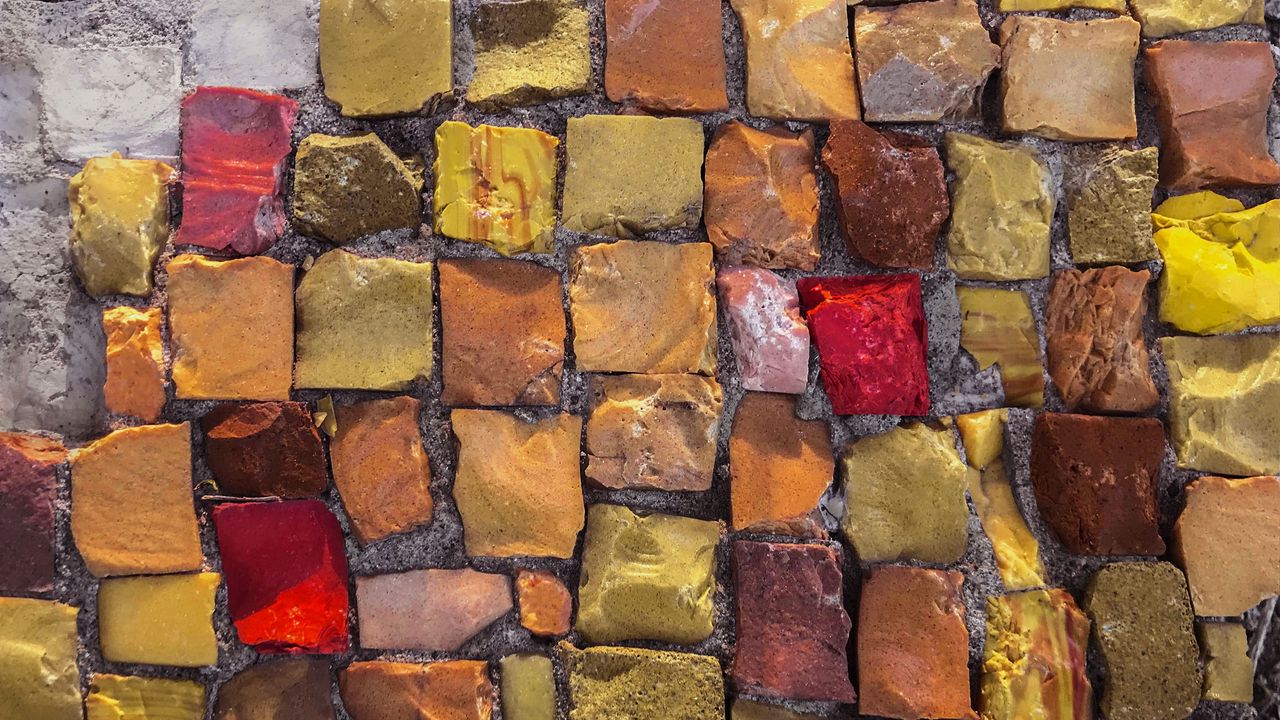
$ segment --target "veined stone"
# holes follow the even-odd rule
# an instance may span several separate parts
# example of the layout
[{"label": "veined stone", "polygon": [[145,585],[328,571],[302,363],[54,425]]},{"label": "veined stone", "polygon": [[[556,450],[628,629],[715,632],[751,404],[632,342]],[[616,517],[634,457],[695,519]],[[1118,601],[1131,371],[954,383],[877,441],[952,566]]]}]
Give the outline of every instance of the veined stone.
[{"label": "veined stone", "polygon": [[290,658],[272,662],[260,662],[239,672],[218,688],[217,702],[213,716],[215,720],[256,720],[264,714],[273,720],[336,720],[330,697],[331,678],[328,658]]},{"label": "veined stone", "polygon": [[161,307],[140,308],[121,306],[103,309],[102,323],[106,338],[106,378],[103,389],[106,406],[110,412],[134,416],[146,422],[156,422],[166,401]]},{"label": "veined stone", "polygon": [[735,359],[744,390],[799,394],[804,392],[808,379],[809,331],[800,315],[799,300],[794,284],[765,269],[740,266],[725,266],[718,272],[716,281],[720,301],[724,307],[730,329]]},{"label": "veined stone", "polygon": [[1042,407],[1044,402],[1044,383],[1040,354],[1040,340],[1028,295],[1025,291],[975,287],[958,287],[956,291],[961,309],[961,346],[975,358],[983,370],[997,364],[1008,405],[1021,407]]},{"label": "veined stone", "polygon": [[981,716],[990,720],[1022,720],[1026,718],[1041,718],[1045,720],[1088,720],[1093,717],[1092,688],[1086,672],[1086,652],[1091,624],[1066,590],[1054,588],[987,598],[987,620],[981,683]]},{"label": "veined stone", "polygon": [[455,569],[432,569],[358,577],[355,594],[360,621],[360,645],[364,648],[457,652],[469,640],[512,610],[511,580],[507,575],[480,572],[467,568]]},{"label": "veined stone", "polygon": [[567,670],[569,691],[569,720],[616,720],[624,717],[630,720],[704,720],[724,717],[724,683],[719,662],[709,656],[627,647],[593,647],[580,650],[563,641],[557,647],[557,652]]},{"label": "veined stone", "polygon": [[1196,632],[1205,674],[1203,698],[1220,702],[1251,703],[1253,699],[1254,671],[1252,660],[1248,654],[1248,643],[1244,626],[1238,623],[1224,622],[1196,622]]},{"label": "veined stone", "polygon": [[1280,480],[1272,476],[1237,479],[1203,476],[1186,487],[1186,504],[1174,527],[1175,554],[1186,571],[1193,607],[1198,616],[1235,616],[1246,612],[1267,597],[1280,595]]},{"label": "veined stone", "polygon": [[214,666],[218,660],[218,644],[213,625],[216,595],[221,577],[215,572],[189,574],[141,576],[105,579],[99,586],[97,598],[101,652],[106,662],[191,667]]},{"label": "veined stone", "polygon": [[520,653],[503,657],[500,662],[501,688],[503,716],[505,720],[556,720],[556,687],[553,663],[547,656],[530,653]]},{"label": "veined stone", "polygon": [[91,678],[85,704],[86,720],[121,720],[137,717],[154,717],[169,720],[202,720],[205,709],[205,686],[197,682],[159,678],[96,674]]},{"label": "veined stone", "polygon": [[59,441],[35,435],[0,432],[0,546],[6,549],[0,556],[0,594],[44,593],[53,589],[56,562],[55,547],[55,504],[57,500],[57,468],[67,460],[67,451]]},{"label": "veined stone", "polygon": [[466,92],[468,102],[485,108],[534,104],[590,92],[592,74],[589,47],[590,36],[587,10],[576,0],[515,0],[502,2],[484,2],[477,6],[471,30],[475,43],[475,70]]},{"label": "veined stone", "polygon": [[1233,24],[1263,25],[1264,21],[1265,0],[1133,0],[1133,12],[1142,25],[1143,35],[1147,37],[1162,37],[1199,30],[1206,30]]},{"label": "veined stone", "polygon": [[[396,156],[374,133],[355,136],[339,137],[313,133],[302,140],[298,147],[295,160],[293,219],[303,232],[341,245],[376,232],[405,228],[417,228],[420,222],[420,195],[423,185],[423,169],[418,158],[404,159]],[[426,4],[437,4],[441,0],[427,0]],[[353,0],[357,5],[369,0]]]},{"label": "veined stone", "polygon": [[127,159],[114,152],[108,157],[91,158],[69,183],[68,196],[72,219],[71,256],[75,270],[88,293],[95,296],[118,294],[145,296],[151,293],[153,264],[168,239],[169,227],[168,185],[174,180],[174,168],[160,161]]},{"label": "veined stone", "polygon": [[1158,180],[1158,147],[1148,147],[1137,151],[1118,149],[1106,154],[1087,170],[1080,185],[1070,192],[1068,220],[1072,260],[1078,264],[1123,263],[1128,264],[1148,261],[1157,258],[1157,251],[1152,240],[1150,214],[1152,199]]},{"label": "veined stone", "polygon": [[702,113],[727,110],[725,59],[720,0],[606,0],[605,5],[606,52],[604,87],[609,100],[661,112]]},{"label": "veined stone", "polygon": [[489,667],[487,662],[471,660],[447,660],[422,664],[401,662],[365,661],[353,663],[339,674],[339,687],[344,707],[356,720],[390,720],[394,718],[447,718],[451,720],[488,720],[491,716],[494,700],[494,689],[488,677]]},{"label": "veined stone", "polygon": [[188,52],[196,83],[208,86],[227,86],[266,89],[299,88],[313,85],[317,80],[317,31],[314,7],[310,0],[285,0],[263,3],[256,0],[196,0],[191,19],[192,34]]},{"label": "veined stone", "polygon": [[0,697],[0,713],[9,718],[39,718],[43,720],[80,720],[82,716],[79,671],[77,665],[77,608],[46,600],[0,597]]},{"label": "veined stone", "polygon": [[729,441],[730,481],[732,528],[739,531],[761,532],[826,538],[826,532],[818,508],[822,496],[832,484],[835,470],[827,423],[820,420],[801,420],[796,415],[795,399],[781,395],[749,392],[743,396],[736,408]]}]

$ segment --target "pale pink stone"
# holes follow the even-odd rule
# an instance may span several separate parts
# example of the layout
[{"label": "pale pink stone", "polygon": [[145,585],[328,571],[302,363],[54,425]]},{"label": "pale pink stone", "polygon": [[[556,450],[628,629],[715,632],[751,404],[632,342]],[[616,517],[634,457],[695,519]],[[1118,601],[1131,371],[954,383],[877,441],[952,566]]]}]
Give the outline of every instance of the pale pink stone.
[{"label": "pale pink stone", "polygon": [[505,575],[485,573],[465,568],[456,570],[432,569],[357,578],[356,589],[360,644],[366,649],[411,649],[437,651],[454,651],[479,632],[513,609],[510,577]]},{"label": "pale pink stone", "polygon": [[800,314],[798,295],[794,283],[783,279],[771,271],[754,267],[735,266],[722,268],[716,277],[719,296],[727,314],[737,364],[745,390],[798,394],[804,392],[808,378],[809,332]]}]

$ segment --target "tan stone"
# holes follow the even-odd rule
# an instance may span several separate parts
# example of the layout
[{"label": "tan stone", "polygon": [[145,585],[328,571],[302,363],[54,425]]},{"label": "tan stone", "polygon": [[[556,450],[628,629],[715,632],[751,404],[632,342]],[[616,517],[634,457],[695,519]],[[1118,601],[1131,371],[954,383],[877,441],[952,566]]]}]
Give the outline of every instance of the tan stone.
[{"label": "tan stone", "polygon": [[478,633],[512,610],[511,582],[508,576],[463,568],[459,569],[431,569],[356,578],[356,601],[360,622],[359,637],[361,647],[368,649],[405,649],[452,652],[457,650]]},{"label": "tan stone", "polygon": [[1263,25],[1264,21],[1265,0],[1132,0],[1133,12],[1142,25],[1142,32],[1145,37],[1158,38],[1198,30],[1205,30],[1233,24]]},{"label": "tan stone", "polygon": [[139,308],[121,306],[103,309],[103,327],[106,337],[106,380],[103,387],[105,403],[110,412],[131,415],[149,423],[158,419],[165,402],[165,386],[161,308]]},{"label": "tan stone", "polygon": [[1264,598],[1280,594],[1280,480],[1273,476],[1234,479],[1206,476],[1193,481],[1186,489],[1186,505],[1174,526],[1174,552],[1185,569],[1195,613],[1202,616],[1237,616],[1251,608]]},{"label": "tan stone", "polygon": [[785,395],[747,392],[737,406],[729,440],[732,526],[735,530],[818,537],[827,536],[817,505],[834,479],[834,462],[827,424],[821,420],[802,420],[796,417],[795,398]]},{"label": "tan stone", "polygon": [[1040,354],[1040,341],[1028,295],[1024,291],[974,287],[958,287],[956,291],[961,311],[961,346],[975,358],[983,369],[998,364],[1007,404],[1013,406],[1038,408],[1044,405],[1044,383]]},{"label": "tan stone", "polygon": [[422,664],[402,662],[367,661],[354,662],[339,674],[339,686],[343,704],[355,720],[395,720],[417,718],[424,720],[489,720],[494,702],[494,689],[488,677],[489,663],[473,660],[447,660]]}]

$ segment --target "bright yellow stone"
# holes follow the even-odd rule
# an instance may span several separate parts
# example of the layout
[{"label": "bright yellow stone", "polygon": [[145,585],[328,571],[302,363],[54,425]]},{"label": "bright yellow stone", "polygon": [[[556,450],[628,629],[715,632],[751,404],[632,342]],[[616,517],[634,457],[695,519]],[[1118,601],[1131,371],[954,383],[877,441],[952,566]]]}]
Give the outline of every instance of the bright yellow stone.
[{"label": "bright yellow stone", "polygon": [[81,717],[80,678],[76,662],[77,646],[76,608],[50,601],[8,597],[0,599],[0,718],[7,720],[77,720]]},{"label": "bright yellow stone", "polygon": [[436,183],[434,198],[436,232],[453,238],[486,243],[503,255],[525,252],[551,252],[555,226],[556,151],[558,139],[539,130],[485,125],[474,127],[455,121],[446,121],[437,128],[435,139],[437,152],[434,168]]},{"label": "bright yellow stone", "polygon": [[1126,0],[999,0],[999,10],[1003,12],[1057,10],[1064,10],[1072,8],[1085,8],[1118,12],[1122,13],[1126,11]]},{"label": "bright yellow stone", "polygon": [[144,296],[152,292],[152,266],[168,238],[169,222],[168,186],[175,172],[169,165],[155,160],[123,159],[118,152],[109,157],[90,158],[82,170],[71,179],[68,188],[72,225],[70,248],[74,268],[89,294],[96,296],[115,294]]},{"label": "bright yellow stone", "polygon": [[85,703],[88,720],[200,720],[204,717],[205,687],[194,681],[98,674],[93,676]]},{"label": "bright yellow stone", "polygon": [[[1160,278],[1160,320],[1186,331],[1201,334],[1225,333],[1280,322],[1280,200],[1273,200],[1246,210],[1221,211],[1234,205],[1225,198],[1198,193],[1198,197],[1173,204],[1165,202],[1153,212],[1153,222],[1157,230],[1154,239],[1165,260],[1165,268]],[[1215,211],[1205,215],[1189,216],[1206,210]]]},{"label": "bright yellow stone", "polygon": [[1092,689],[1086,674],[1086,650],[1091,624],[1066,591],[1057,588],[987,598],[987,625],[981,688],[981,717],[985,720],[1072,720],[1092,716]]},{"label": "bright yellow stone", "polygon": [[1003,434],[1008,415],[1007,409],[992,409],[957,416],[955,420],[965,449],[967,461],[970,466],[979,470],[986,467],[992,462],[1000,458],[1003,447]]},{"label": "bright yellow stone", "polygon": [[1168,198],[1157,207],[1153,213],[1153,220],[1161,227],[1160,223],[1172,220],[1192,220],[1220,213],[1230,213],[1244,210],[1245,206],[1240,200],[1223,196],[1209,189]]},{"label": "bright yellow stone", "polygon": [[1133,12],[1141,23],[1144,36],[1153,38],[1162,37],[1198,30],[1205,30],[1233,24],[1245,24],[1262,25],[1264,21],[1265,0],[1132,0]]},{"label": "bright yellow stone", "polygon": [[961,346],[975,358],[983,369],[998,364],[1007,403],[1013,406],[1035,408],[1042,407],[1044,400],[1044,383],[1040,352],[1040,341],[1028,294],[1024,291],[974,287],[958,287],[956,291],[961,311]]},{"label": "bright yellow stone", "polygon": [[101,645],[104,659],[111,662],[198,667],[217,664],[218,648],[212,621],[220,575],[216,573],[189,574],[116,578],[104,580],[99,587],[98,600]]}]

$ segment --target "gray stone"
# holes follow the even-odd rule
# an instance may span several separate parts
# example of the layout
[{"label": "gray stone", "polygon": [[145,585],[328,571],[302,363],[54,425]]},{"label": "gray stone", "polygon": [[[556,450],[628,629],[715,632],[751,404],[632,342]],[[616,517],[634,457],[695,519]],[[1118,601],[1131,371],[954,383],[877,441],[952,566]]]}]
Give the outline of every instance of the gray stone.
[{"label": "gray stone", "polygon": [[34,65],[27,57],[16,56],[0,56],[0,107],[5,108],[0,114],[0,175],[21,173],[37,161],[40,147],[39,127],[41,107],[38,90],[38,76]]},{"label": "gray stone", "polygon": [[192,35],[189,47],[189,60],[196,83],[203,85],[221,85],[264,89],[297,88],[314,84],[317,79],[317,25],[318,9],[314,0],[195,0],[192,21]]}]

